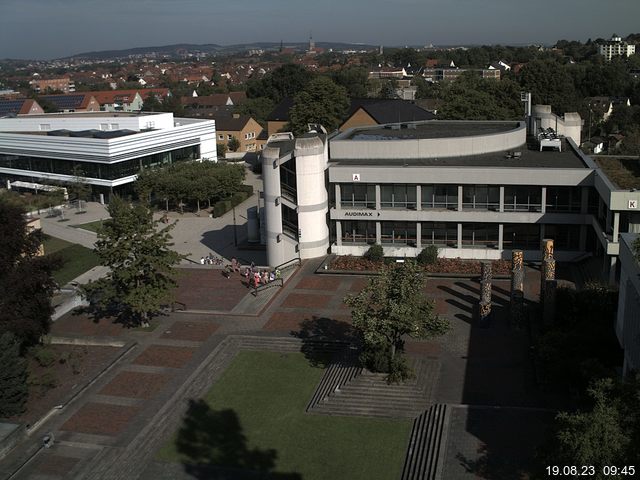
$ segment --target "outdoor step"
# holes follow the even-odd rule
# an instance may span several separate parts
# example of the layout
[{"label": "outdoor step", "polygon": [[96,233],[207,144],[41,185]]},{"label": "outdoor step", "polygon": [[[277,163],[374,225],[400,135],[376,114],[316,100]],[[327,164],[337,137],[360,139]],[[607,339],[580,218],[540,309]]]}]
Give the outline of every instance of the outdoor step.
[{"label": "outdoor step", "polygon": [[394,418],[412,418],[416,416],[416,412],[414,411],[395,410],[391,409],[373,408],[360,407],[344,408],[338,408],[331,406],[322,406],[313,410],[313,413],[334,416],[362,416],[371,417]]},{"label": "outdoor step", "polygon": [[350,390],[356,392],[356,391],[361,392],[364,394],[369,394],[373,395],[378,394],[387,394],[391,392],[397,395],[423,395],[427,390],[426,388],[422,388],[400,387],[384,385],[364,385],[353,381],[344,387]]},{"label": "outdoor step", "polygon": [[330,405],[339,406],[360,406],[367,407],[394,408],[418,410],[422,409],[429,403],[426,400],[417,402],[412,400],[402,400],[390,401],[387,399],[376,399],[357,397],[343,397],[338,395],[330,397],[320,404],[324,406]]},{"label": "outdoor step", "polygon": [[402,475],[402,480],[435,480],[438,475],[438,469],[441,462],[440,455],[446,441],[444,437],[448,414],[448,410],[446,404],[438,404],[425,411],[415,419],[410,439]]},{"label": "outdoor step", "polygon": [[368,399],[390,402],[407,402],[422,403],[427,402],[431,399],[427,394],[416,395],[400,395],[391,393],[377,394],[373,395],[371,394],[367,395],[362,392],[352,391],[346,388],[335,392],[328,396],[331,398],[353,398]]}]

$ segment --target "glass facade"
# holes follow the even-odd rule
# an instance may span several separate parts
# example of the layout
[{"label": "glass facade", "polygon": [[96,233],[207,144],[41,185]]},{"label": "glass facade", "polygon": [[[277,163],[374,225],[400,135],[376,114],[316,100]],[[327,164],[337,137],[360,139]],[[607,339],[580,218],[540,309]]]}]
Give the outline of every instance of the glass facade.
[{"label": "glass facade", "polygon": [[533,250],[538,250],[540,247],[540,225],[536,224],[504,224],[503,231],[503,249],[510,250],[510,249]]},{"label": "glass facade", "polygon": [[383,184],[381,187],[381,208],[416,209],[416,193],[417,189],[415,184]]},{"label": "glass facade", "polygon": [[465,185],[463,188],[463,209],[493,210],[498,211],[499,209],[500,197],[500,190],[498,186],[478,185]]},{"label": "glass facade", "polygon": [[387,245],[391,244],[401,246],[416,246],[416,222],[385,222],[381,222],[381,243]]},{"label": "glass facade", "polygon": [[549,238],[554,240],[554,248],[557,250],[564,250],[575,251],[579,250],[580,225],[552,225],[546,224],[545,229],[544,237]]},{"label": "glass facade", "polygon": [[458,187],[455,185],[421,185],[421,205],[422,209],[442,209],[457,210],[458,206]]},{"label": "glass facade", "polygon": [[376,241],[376,222],[358,221],[342,221],[341,225],[342,227],[342,244],[355,244],[359,245],[374,244]]},{"label": "glass facade", "polygon": [[421,222],[421,243],[423,247],[430,244],[439,246],[456,248],[458,242],[457,235],[457,223]]},{"label": "glass facade", "polygon": [[340,184],[341,204],[341,208],[350,207],[360,207],[364,208],[375,209],[376,205],[375,184]]},{"label": "glass facade", "polygon": [[542,188],[539,186],[504,186],[504,211],[542,212]]},{"label": "glass facade", "polygon": [[64,175],[73,175],[74,167],[80,167],[87,178],[114,180],[137,174],[143,168],[165,165],[188,160],[194,160],[200,157],[200,145],[187,147],[115,163],[99,163],[26,156],[0,154],[0,167],[21,170]]},{"label": "glass facade", "polygon": [[283,163],[280,168],[281,192],[283,196],[294,202],[297,201],[297,190],[296,167],[296,161],[288,161],[290,162]]},{"label": "glass facade", "polygon": [[298,215],[296,211],[283,204],[282,205],[282,212],[283,232],[289,236],[294,239],[298,239]]},{"label": "glass facade", "polygon": [[465,247],[498,249],[499,224],[483,223],[464,223],[462,226],[462,246]]},{"label": "glass facade", "polygon": [[546,195],[546,212],[560,212],[579,213],[581,209],[581,187],[548,187]]}]

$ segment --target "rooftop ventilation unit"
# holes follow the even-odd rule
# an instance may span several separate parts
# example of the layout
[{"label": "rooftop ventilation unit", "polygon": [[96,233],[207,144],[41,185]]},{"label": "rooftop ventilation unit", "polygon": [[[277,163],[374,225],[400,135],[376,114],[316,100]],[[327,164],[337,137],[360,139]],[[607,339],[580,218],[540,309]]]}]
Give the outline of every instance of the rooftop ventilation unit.
[{"label": "rooftop ventilation unit", "polygon": [[399,130],[401,129],[401,125],[399,124],[394,124],[393,126],[392,124],[390,128],[393,130]]}]

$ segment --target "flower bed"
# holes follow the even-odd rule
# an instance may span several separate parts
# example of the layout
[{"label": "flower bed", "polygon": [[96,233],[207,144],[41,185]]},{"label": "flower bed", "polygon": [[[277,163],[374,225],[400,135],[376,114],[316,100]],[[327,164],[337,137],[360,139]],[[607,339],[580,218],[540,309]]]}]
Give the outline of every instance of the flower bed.
[{"label": "flower bed", "polygon": [[[477,260],[468,260],[456,258],[451,259],[447,258],[438,258],[435,264],[423,266],[428,273],[458,274],[469,275],[480,274],[481,262]],[[381,269],[385,262],[376,262],[360,257],[348,255],[346,256],[338,256],[333,259],[329,266],[329,270],[346,271],[377,271]],[[509,260],[495,260],[491,262],[492,264],[492,270],[494,275],[510,275],[511,266]]]}]

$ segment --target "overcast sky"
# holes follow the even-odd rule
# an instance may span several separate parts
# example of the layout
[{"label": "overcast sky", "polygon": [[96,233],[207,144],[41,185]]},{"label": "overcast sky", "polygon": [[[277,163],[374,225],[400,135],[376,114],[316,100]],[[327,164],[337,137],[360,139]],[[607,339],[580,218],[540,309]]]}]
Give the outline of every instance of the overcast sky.
[{"label": "overcast sky", "polygon": [[584,40],[640,32],[640,0],[279,0],[0,0],[0,58],[51,59],[83,52],[182,43],[213,43],[225,45],[260,41],[306,42],[311,34],[316,42],[333,41],[387,45],[502,44],[554,43],[558,39]]}]

